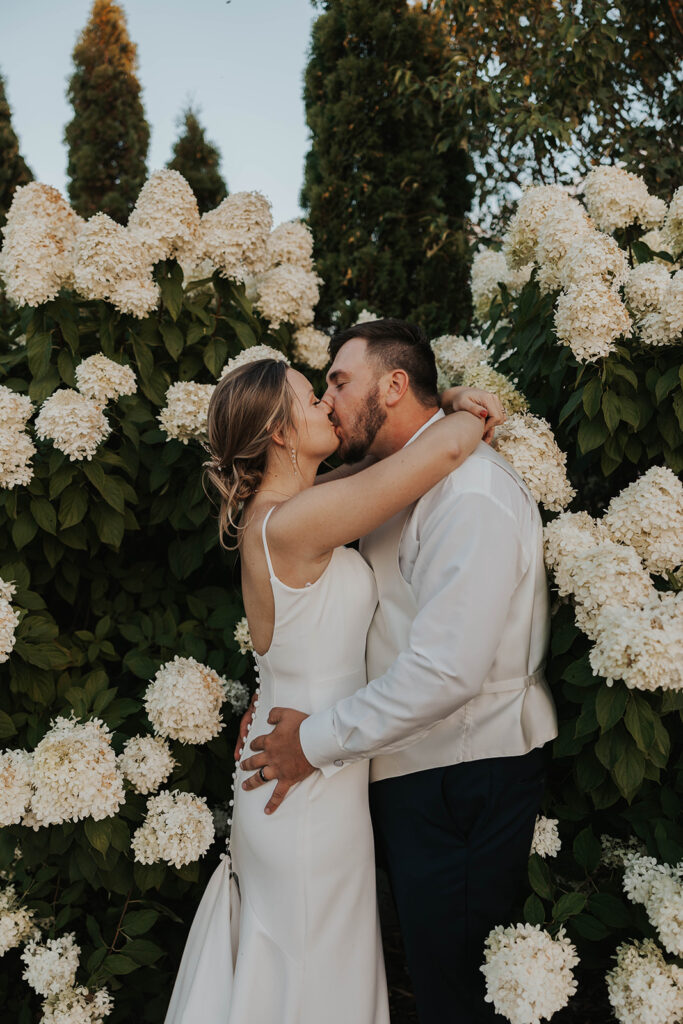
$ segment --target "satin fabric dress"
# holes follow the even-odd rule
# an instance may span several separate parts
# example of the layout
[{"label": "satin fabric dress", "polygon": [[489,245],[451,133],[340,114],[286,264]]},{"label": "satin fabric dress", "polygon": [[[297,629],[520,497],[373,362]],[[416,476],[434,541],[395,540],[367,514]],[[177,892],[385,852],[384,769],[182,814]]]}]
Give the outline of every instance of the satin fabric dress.
[{"label": "satin fabric dress", "polygon": [[[190,930],[164,1024],[356,1024],[389,1024],[388,1000],[376,898],[373,837],[368,805],[368,761],[350,764],[327,779],[318,771],[292,788],[277,811],[267,816],[263,810],[275,786],[274,780],[249,793],[240,788],[246,773],[236,770],[230,855],[222,860],[208,884]],[[275,576],[267,544],[266,528],[272,509],[264,519],[262,535],[274,598],[275,618],[272,643],[266,654],[255,656],[260,682],[259,702],[250,730],[250,738],[271,731],[267,718],[272,706],[292,707],[310,714],[328,707],[366,683],[365,638],[377,601],[374,576],[362,557],[353,549],[337,548],[320,579],[300,589],[287,586]]]}]

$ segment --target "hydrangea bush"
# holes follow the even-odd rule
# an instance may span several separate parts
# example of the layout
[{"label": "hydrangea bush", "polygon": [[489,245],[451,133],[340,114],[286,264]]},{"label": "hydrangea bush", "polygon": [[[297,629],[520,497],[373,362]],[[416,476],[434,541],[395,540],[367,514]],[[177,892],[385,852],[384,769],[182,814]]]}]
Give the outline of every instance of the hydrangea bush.
[{"label": "hydrangea bush", "polygon": [[218,379],[234,364],[271,354],[315,373],[325,365],[327,337],[312,327],[319,282],[312,263],[310,232],[299,222],[273,228],[269,202],[259,193],[235,193],[200,218],[194,194],[181,175],[168,169],[151,175],[125,228],[100,213],[83,222],[55,189],[35,183],[17,190],[4,232],[0,273],[8,300],[0,325],[0,809],[0,1005],[15,1022],[161,1021],[198,895],[217,862],[228,817],[236,726],[253,684],[248,637],[233,556],[218,545],[217,510],[204,476],[207,406]]},{"label": "hydrangea bush", "polygon": [[[613,166],[594,167],[575,196],[559,186],[534,186],[524,193],[499,245],[476,255],[471,286],[482,338],[435,342],[436,358],[449,381],[463,383],[474,359],[502,375],[501,399],[513,388],[528,402],[528,412],[512,414],[496,442],[540,500],[545,524],[545,550],[554,607],[548,673],[560,719],[543,817],[538,822],[529,864],[530,892],[521,915],[525,922],[492,936],[484,968],[491,1000],[508,1019],[535,1023],[568,1002],[581,999],[582,989],[606,1003],[621,1024],[674,1022],[683,1014],[683,832],[680,801],[683,746],[683,358],[683,187],[667,203],[649,193],[642,179]],[[558,969],[548,965],[548,994],[557,993],[556,1007],[537,1004],[523,963],[532,927],[540,926],[556,941],[564,932],[577,952],[578,995],[568,982],[560,999]]]}]

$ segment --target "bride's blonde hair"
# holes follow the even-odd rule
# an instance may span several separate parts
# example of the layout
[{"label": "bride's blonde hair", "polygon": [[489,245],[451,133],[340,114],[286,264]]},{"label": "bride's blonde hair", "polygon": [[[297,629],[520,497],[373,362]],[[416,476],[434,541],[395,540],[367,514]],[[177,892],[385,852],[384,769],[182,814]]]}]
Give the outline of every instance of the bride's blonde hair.
[{"label": "bride's blonde hair", "polygon": [[263,359],[242,365],[226,374],[218,383],[209,402],[207,423],[208,445],[203,446],[213,457],[203,464],[208,476],[220,495],[219,528],[219,542],[225,550],[234,550],[235,545],[225,544],[225,538],[237,535],[242,526],[237,523],[243,503],[253,496],[262,481],[273,434],[278,430],[289,438],[296,434],[293,412],[293,392],[286,377],[287,365],[281,360]]}]

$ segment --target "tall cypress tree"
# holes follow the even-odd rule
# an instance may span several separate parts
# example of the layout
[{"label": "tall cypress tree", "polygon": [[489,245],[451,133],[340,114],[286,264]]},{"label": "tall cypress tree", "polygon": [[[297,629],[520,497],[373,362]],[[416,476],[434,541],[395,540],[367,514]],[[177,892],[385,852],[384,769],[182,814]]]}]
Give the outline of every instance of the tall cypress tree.
[{"label": "tall cypress tree", "polygon": [[188,107],[178,120],[182,131],[173,148],[173,158],[168,162],[167,167],[176,170],[184,176],[194,191],[198,203],[200,214],[216,207],[228,194],[226,184],[219,170],[221,155],[217,147],[206,138],[204,129],[192,107]]},{"label": "tall cypress tree", "polygon": [[136,74],[136,46],[129,38],[123,9],[112,0],[94,0],[89,21],[80,36],[73,51],[74,69],[67,94],[74,108],[74,117],[65,130],[65,140],[68,146],[69,195],[74,209],[84,217],[102,210],[120,223],[126,221],[146,177],[146,159],[149,141],[149,131],[140,97],[141,90]]},{"label": "tall cypress tree", "polygon": [[318,309],[324,321],[337,310],[343,323],[351,322],[364,305],[383,315],[417,319],[432,334],[462,329],[469,319],[468,252],[463,220],[471,202],[470,161],[464,149],[453,147],[447,155],[433,152],[436,119],[415,114],[394,85],[397,71],[409,68],[419,77],[439,74],[448,59],[448,41],[441,18],[403,0],[322,0],[323,11],[314,24],[304,90],[307,121],[312,134],[301,197],[314,235],[317,267],[325,281]]},{"label": "tall cypress tree", "polygon": [[4,81],[0,74],[0,228],[4,225],[14,192],[17,187],[22,186],[33,180],[33,175],[20,153],[18,139],[12,125],[10,108],[6,97]]}]

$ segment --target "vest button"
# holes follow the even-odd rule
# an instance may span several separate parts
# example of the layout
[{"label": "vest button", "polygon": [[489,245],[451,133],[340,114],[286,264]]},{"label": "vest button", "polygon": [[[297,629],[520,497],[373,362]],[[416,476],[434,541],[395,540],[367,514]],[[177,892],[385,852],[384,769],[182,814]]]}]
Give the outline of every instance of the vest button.
[{"label": "vest button", "polygon": [[334,762],[334,766],[339,768],[343,766],[344,765],[344,761],[340,759],[336,759]]}]

